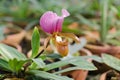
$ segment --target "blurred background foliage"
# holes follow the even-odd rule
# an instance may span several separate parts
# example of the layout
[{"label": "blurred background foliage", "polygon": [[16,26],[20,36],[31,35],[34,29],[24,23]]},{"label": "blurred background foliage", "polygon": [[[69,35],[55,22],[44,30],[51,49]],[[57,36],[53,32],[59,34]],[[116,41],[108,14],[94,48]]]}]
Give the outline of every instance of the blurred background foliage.
[{"label": "blurred background foliage", "polygon": [[[87,23],[86,18],[88,19],[92,18],[96,18],[100,16],[100,2],[103,0],[73,0],[75,1],[71,0],[57,0],[59,1],[51,0],[0,0],[0,20],[3,21],[16,21],[14,22],[19,21],[28,22],[32,21],[39,20],[40,16],[45,12],[48,11],[52,11],[57,12],[60,16],[61,9],[64,8],[68,10],[70,12],[71,16],[66,20],[64,21],[68,22],[79,21],[81,23]],[[118,18],[120,17],[120,7],[119,3],[120,4],[119,0],[108,0],[112,2],[111,7],[113,10],[113,12],[117,14]],[[91,24],[89,23],[88,23],[89,25]],[[94,20],[93,23],[94,25]],[[78,16],[79,14],[79,18]]]},{"label": "blurred background foliage", "polygon": [[[11,23],[15,26],[13,27],[19,27],[23,29],[28,30],[35,26],[33,25],[38,25],[39,23],[40,16],[45,12],[48,11],[52,11],[57,12],[60,16],[61,14],[61,9],[63,8],[67,9],[70,13],[71,15],[65,19],[65,21],[63,27],[63,32],[72,32],[76,34],[82,34],[84,33],[83,29],[87,30],[96,30],[100,31],[100,35],[104,35],[100,37],[103,38],[104,38],[108,36],[108,38],[111,38],[110,33],[110,35],[107,35],[107,31],[108,32],[103,25],[106,20],[107,24],[106,27],[108,30],[112,28],[112,27],[116,27],[117,29],[117,33],[114,35],[112,37],[113,39],[117,35],[117,37],[119,33],[120,34],[119,30],[120,28],[120,1],[118,0],[56,0],[58,1],[52,0],[0,0],[0,26],[7,25],[5,24]],[[107,1],[108,6],[108,10],[104,10],[106,11],[105,13],[107,14],[107,19],[105,19],[102,21],[101,22],[102,14],[103,11],[102,11],[101,7],[106,6],[106,4],[103,3]],[[78,26],[78,29],[69,29],[69,28],[65,26],[67,26],[73,22],[77,22]],[[106,15],[103,15],[104,18]],[[84,27],[84,28],[82,27],[83,25]],[[105,41],[103,40],[102,40],[103,42]],[[105,30],[105,35],[104,33]],[[107,9],[106,7],[105,9]],[[87,26],[87,29],[86,28]]]}]

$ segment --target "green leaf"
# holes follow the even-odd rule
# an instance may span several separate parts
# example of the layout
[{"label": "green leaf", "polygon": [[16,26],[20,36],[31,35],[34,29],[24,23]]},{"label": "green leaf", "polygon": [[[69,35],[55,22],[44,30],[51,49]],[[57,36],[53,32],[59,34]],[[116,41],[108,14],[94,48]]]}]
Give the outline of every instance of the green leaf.
[{"label": "green leaf", "polygon": [[36,76],[32,75],[28,75],[30,76],[27,76],[25,80],[49,80],[51,79],[47,79]]},{"label": "green leaf", "polygon": [[10,61],[8,60],[16,58],[18,60],[25,60],[26,58],[24,54],[19,52],[15,49],[11,47],[4,44],[0,44],[0,53],[2,56],[2,58],[3,56],[5,60]]},{"label": "green leaf", "polygon": [[51,53],[53,54],[48,54],[47,57],[54,59],[58,59],[63,57],[61,55],[56,53]]},{"label": "green leaf", "polygon": [[117,58],[107,54],[102,54],[102,58],[104,63],[113,68],[119,71],[120,71],[120,59]]},{"label": "green leaf", "polygon": [[79,56],[79,57],[70,58],[68,59],[56,62],[46,65],[44,69],[46,71],[48,71],[55,68],[64,66],[70,64],[76,65],[78,67],[85,70],[96,70],[97,68],[91,63],[86,61],[83,57]]},{"label": "green leaf", "polygon": [[20,60],[19,61],[16,59],[11,59],[13,60],[9,60],[8,64],[9,62],[9,66],[11,70],[12,71],[16,73],[17,73],[22,70],[22,68],[26,61]]},{"label": "green leaf", "polygon": [[33,57],[37,56],[38,52],[39,52],[40,40],[40,35],[38,29],[35,27],[33,32],[31,44],[32,48],[32,56],[30,57],[35,58]]},{"label": "green leaf", "polygon": [[62,27],[62,32],[70,32],[71,34],[71,32],[75,34],[79,34],[77,35],[82,34],[84,33],[81,29],[81,31],[77,29],[70,29],[65,26]]},{"label": "green leaf", "polygon": [[37,66],[37,65],[34,61],[28,68],[32,70],[34,70],[38,69]]},{"label": "green leaf", "polygon": [[90,56],[83,56],[84,59],[91,59],[100,63],[103,63],[103,61],[101,57],[94,55]]},{"label": "green leaf", "polygon": [[0,74],[0,80],[3,80],[5,76],[5,74]]},{"label": "green leaf", "polygon": [[4,33],[5,25],[0,25],[0,40],[3,40],[5,38]]},{"label": "green leaf", "polygon": [[79,14],[75,14],[75,15],[79,20],[80,23],[85,24],[89,26],[88,29],[89,27],[92,31],[93,27],[95,29],[99,29],[99,25],[97,23],[90,21],[92,20],[87,19],[83,16]]},{"label": "green leaf", "polygon": [[74,70],[80,70],[82,68],[78,67],[71,67],[64,69],[54,73],[52,74],[59,74],[63,73]]},{"label": "green leaf", "polygon": [[36,58],[38,59],[33,59],[33,62],[37,64],[37,68],[44,68],[45,66],[45,64],[41,58]]},{"label": "green leaf", "polygon": [[113,34],[114,33],[109,33],[107,36],[107,38],[108,40],[114,38],[118,37],[120,34],[120,30],[118,30]]},{"label": "green leaf", "polygon": [[109,44],[115,45],[116,46],[120,46],[120,44],[119,40],[115,39],[107,39],[106,43],[107,42]]},{"label": "green leaf", "polygon": [[44,69],[46,71],[48,71],[55,68],[64,66],[70,64],[66,61],[60,61],[56,62],[46,65]]},{"label": "green leaf", "polygon": [[0,69],[7,71],[11,71],[10,66],[9,68],[8,62],[2,59],[0,59]]},{"label": "green leaf", "polygon": [[50,73],[42,71],[35,70],[32,70],[28,72],[31,73],[33,75],[47,79],[58,80],[73,80],[73,79],[63,76],[61,76]]},{"label": "green leaf", "polygon": [[101,6],[100,4],[102,16],[101,17],[101,25],[100,29],[101,27],[100,32],[100,37],[102,42],[105,42],[106,40],[107,34],[109,29],[108,26],[108,16],[109,4],[110,0],[101,0]]},{"label": "green leaf", "polygon": [[75,65],[80,68],[84,70],[96,70],[97,68],[91,63],[81,58],[77,59],[75,59],[70,61],[71,64]]}]

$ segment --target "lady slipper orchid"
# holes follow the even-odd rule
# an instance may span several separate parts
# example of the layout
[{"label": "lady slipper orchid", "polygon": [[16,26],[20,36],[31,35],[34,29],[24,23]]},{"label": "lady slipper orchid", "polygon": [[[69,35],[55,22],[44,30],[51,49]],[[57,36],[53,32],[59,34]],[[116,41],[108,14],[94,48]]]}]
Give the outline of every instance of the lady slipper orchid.
[{"label": "lady slipper orchid", "polygon": [[66,17],[70,15],[68,11],[66,9],[62,9],[62,16],[59,16],[55,13],[51,11],[49,11],[43,14],[40,19],[40,25],[43,31],[48,33],[51,34],[48,38],[47,37],[44,43],[44,50],[46,48],[48,43],[49,43],[50,39],[51,39],[57,50],[61,55],[62,56],[67,56],[68,52],[68,38],[72,38],[74,41],[79,42],[79,40],[74,34],[70,33],[61,33],[62,29],[62,25],[65,17]]},{"label": "lady slipper orchid", "polygon": [[63,9],[62,12],[62,16],[58,16],[57,14],[52,12],[53,11],[49,11],[43,14],[40,20],[40,23],[41,27],[43,30],[44,31],[51,34],[55,32],[61,32],[62,28],[62,24],[64,20],[65,17],[69,16],[69,12],[68,14],[67,10]]}]

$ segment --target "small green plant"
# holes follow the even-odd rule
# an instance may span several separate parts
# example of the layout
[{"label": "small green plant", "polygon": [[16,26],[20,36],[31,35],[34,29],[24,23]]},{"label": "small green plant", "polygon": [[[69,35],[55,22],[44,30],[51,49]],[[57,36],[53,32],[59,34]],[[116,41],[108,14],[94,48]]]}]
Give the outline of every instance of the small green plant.
[{"label": "small green plant", "polygon": [[100,3],[101,9],[101,15],[102,13],[101,17],[101,21],[100,34],[100,38],[103,43],[104,41],[105,43],[106,39],[108,32],[109,28],[108,21],[109,23],[108,16],[109,4],[110,0],[101,0],[101,5]]},{"label": "small green plant", "polygon": [[[40,45],[39,46],[40,40],[40,36],[39,32],[37,28],[35,28],[32,36],[32,40],[31,45],[32,43],[32,54],[30,58],[27,58],[24,54],[19,52],[15,49],[4,44],[0,44],[0,55],[1,53],[0,62],[0,68],[1,72],[3,72],[4,73],[0,73],[2,79],[7,78],[21,78],[26,79],[30,80],[28,79],[35,80],[33,79],[37,80],[41,79],[43,80],[47,79],[50,80],[48,79],[59,80],[71,80],[73,79],[64,76],[56,75],[59,74],[72,70],[80,69],[87,70],[96,70],[96,68],[93,64],[88,62],[85,57],[83,57],[79,56],[74,58],[75,57],[65,59],[65,60],[60,61],[51,63],[52,64],[47,64],[43,61],[47,59],[47,57],[51,58],[48,56],[47,56],[44,58],[40,57],[42,56],[35,57],[40,53],[38,52]],[[54,69],[57,68],[70,64],[75,65],[72,67],[70,67],[63,70],[57,71],[54,73],[50,73],[49,71]]]},{"label": "small green plant", "polygon": [[[6,78],[21,78],[27,80],[38,80],[42,79],[44,80],[46,79],[51,80],[49,79],[58,80],[72,80],[72,79],[67,77],[58,75],[59,74],[69,71],[78,69],[89,70],[96,70],[97,68],[91,63],[86,60],[86,58],[82,57],[79,56],[74,58],[74,57],[67,58],[57,62],[54,62],[50,64],[46,64],[44,61],[48,58],[50,58],[50,56],[44,56],[44,59],[41,55],[46,48],[50,39],[54,40],[53,41],[53,45],[54,44],[56,48],[57,46],[58,53],[62,56],[61,58],[68,55],[70,53],[68,50],[68,38],[71,38],[77,42],[79,42],[79,40],[74,34],[70,33],[61,33],[62,28],[62,24],[64,20],[64,17],[68,16],[70,14],[66,11],[68,10],[63,9],[62,12],[62,16],[57,16],[57,14],[52,12],[53,11],[49,11],[44,14],[43,15],[40,20],[40,24],[42,28],[45,32],[49,33],[50,35],[44,43],[44,47],[42,51],[40,52],[39,53],[40,43],[40,35],[37,27],[35,27],[33,33],[31,43],[32,50],[32,54],[31,54],[30,58],[27,58],[24,54],[19,52],[15,49],[4,44],[0,44],[0,52],[1,56],[0,61],[0,70],[3,71],[4,74],[0,74],[3,75],[3,79]],[[50,73],[50,70],[52,70],[56,68],[59,68],[66,65],[70,65],[68,64],[74,65],[72,66],[62,70],[57,71],[53,73]],[[76,49],[77,51],[82,47],[79,45],[74,45],[79,48],[77,48],[74,50],[70,52],[74,54]],[[65,44],[63,39],[63,41],[62,42],[62,36],[66,37],[65,38]],[[75,47],[70,46],[73,48]],[[83,45],[82,46],[83,48]]]}]

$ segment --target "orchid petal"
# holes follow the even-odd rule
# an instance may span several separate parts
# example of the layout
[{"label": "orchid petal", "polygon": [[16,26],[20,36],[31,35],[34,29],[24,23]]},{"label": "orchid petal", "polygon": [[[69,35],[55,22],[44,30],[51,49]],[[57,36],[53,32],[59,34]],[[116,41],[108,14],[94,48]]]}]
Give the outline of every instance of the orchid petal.
[{"label": "orchid petal", "polygon": [[70,15],[68,11],[66,9],[62,9],[62,16],[65,17],[69,16]]},{"label": "orchid petal", "polygon": [[68,50],[69,52],[68,47],[68,41],[61,41],[59,42],[55,41],[55,45],[57,49],[57,50],[60,54],[62,57],[63,55],[63,57],[68,55]]},{"label": "orchid petal", "polygon": [[50,11],[49,11],[45,13],[44,13],[41,18],[40,21],[41,28],[46,32],[51,33],[52,33],[53,29],[53,27],[57,24],[55,24],[58,16],[57,15],[57,14]]},{"label": "orchid petal", "polygon": [[72,33],[60,33],[57,35],[67,37],[72,39],[77,43],[81,42],[80,41],[78,37]]},{"label": "orchid petal", "polygon": [[55,32],[61,32],[62,28],[63,20],[64,22],[64,17],[65,17],[69,16],[69,14],[67,10],[63,9],[62,12],[62,16],[59,16],[55,13],[51,11],[49,11],[45,13],[41,16],[40,23],[42,30],[46,32],[51,34]]},{"label": "orchid petal", "polygon": [[59,18],[56,23],[56,26],[54,28],[54,32],[61,32],[62,28],[62,23],[63,25],[64,18],[62,17],[63,18]]}]

